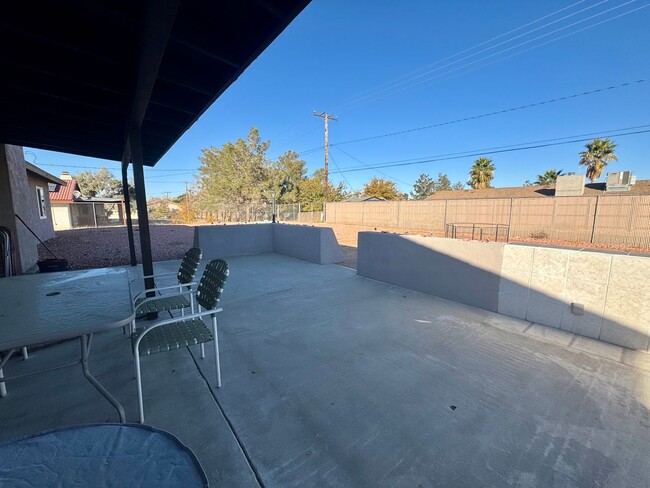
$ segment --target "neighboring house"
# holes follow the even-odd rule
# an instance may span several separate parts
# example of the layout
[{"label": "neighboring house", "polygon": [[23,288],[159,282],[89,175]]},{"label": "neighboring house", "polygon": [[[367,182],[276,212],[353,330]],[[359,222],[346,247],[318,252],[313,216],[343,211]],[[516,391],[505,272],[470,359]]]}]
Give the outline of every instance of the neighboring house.
[{"label": "neighboring house", "polygon": [[23,147],[0,144],[0,228],[6,229],[11,236],[12,258],[14,273],[22,273],[30,271],[35,266],[38,259],[38,241],[29,231],[14,215],[19,215],[41,240],[45,241],[54,237],[54,232],[48,188],[49,183],[64,186],[65,182],[24,160]]},{"label": "neighboring house", "polygon": [[[549,185],[547,186],[509,187],[481,189],[451,190],[446,190],[440,191],[426,198],[426,200],[449,200],[472,199],[499,198],[523,198],[546,197],[554,197],[556,192],[556,185]],[[584,191],[582,196],[617,195],[627,195],[631,196],[642,195],[650,195],[650,180],[637,180],[635,184],[631,185],[629,191],[606,191],[606,183],[589,183],[584,186]]]},{"label": "neighboring house", "polygon": [[366,195],[366,194],[356,196],[352,196],[341,201],[345,203],[358,202],[362,202],[381,201],[385,201],[385,199],[379,197]]},{"label": "neighboring house", "polygon": [[110,225],[124,225],[123,198],[115,198],[84,197],[77,181],[69,173],[65,172],[60,175],[60,179],[66,182],[66,186],[55,184],[50,185],[49,189],[52,211],[52,217],[55,230],[64,230],[81,227],[96,227]]}]

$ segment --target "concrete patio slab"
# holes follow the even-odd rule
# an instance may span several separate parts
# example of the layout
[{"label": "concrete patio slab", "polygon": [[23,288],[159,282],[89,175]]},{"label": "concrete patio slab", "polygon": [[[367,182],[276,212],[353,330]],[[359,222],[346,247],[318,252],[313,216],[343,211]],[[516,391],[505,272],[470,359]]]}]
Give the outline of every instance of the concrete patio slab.
[{"label": "concrete patio slab", "polygon": [[[205,360],[198,359],[198,348],[145,357],[143,364],[146,416],[150,424],[172,432],[196,452],[214,486],[323,487],[541,486],[586,487],[649,486],[650,469],[650,375],[646,355],[586,344],[567,332],[560,345],[531,323],[354,275],[354,270],[332,265],[317,265],[280,255],[272,254],[228,259],[232,271],[221,302],[225,311],[219,316],[223,387],[215,389],[211,347]],[[0,401],[0,441],[60,425],[115,420],[115,412],[74,368],[10,383],[8,396]],[[138,418],[127,337],[117,331],[98,336],[90,363],[99,378],[124,403],[130,419]],[[35,352],[27,363],[11,359],[13,371],[30,366],[29,362],[74,359],[79,345],[75,341]],[[159,271],[175,271],[178,262],[157,263]]]},{"label": "concrete patio slab", "polygon": [[[261,256],[247,262],[233,260],[229,293],[224,295],[224,312],[221,322],[224,386],[215,392],[267,487],[294,486],[645,486],[650,482],[646,452],[650,445],[648,373],[608,359],[540,340],[527,334],[509,333],[485,323],[486,314],[498,322],[499,315],[357,276],[339,267],[320,267],[273,256]],[[287,270],[300,267],[299,275],[254,273],[274,261]],[[239,300],[232,289],[248,289],[248,299]]]}]

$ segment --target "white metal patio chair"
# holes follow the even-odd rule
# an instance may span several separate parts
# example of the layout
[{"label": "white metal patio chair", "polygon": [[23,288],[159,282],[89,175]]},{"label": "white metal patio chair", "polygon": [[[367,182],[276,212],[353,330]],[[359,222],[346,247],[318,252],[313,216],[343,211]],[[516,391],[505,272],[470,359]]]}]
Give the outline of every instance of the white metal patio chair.
[{"label": "white metal patio chair", "polygon": [[[198,306],[198,312],[189,315],[158,321],[143,329],[137,330],[131,335],[135,364],[140,422],[144,424],[144,413],[141,374],[140,357],[190,346],[201,344],[201,358],[204,358],[203,344],[214,340],[217,387],[221,387],[221,378],[217,326],[217,313],[222,311],[222,307],[217,307],[220,297],[229,274],[229,269],[226,261],[218,259],[208,263],[195,291],[191,290],[177,293],[186,296],[195,295],[195,299]],[[211,328],[206,325],[204,320],[208,316],[211,321]]]},{"label": "white metal patio chair", "polygon": [[[179,292],[190,290],[192,286],[196,285],[194,278],[202,257],[202,250],[198,248],[191,248],[184,255],[177,273],[156,274],[142,277],[135,278],[131,282],[145,278],[161,278],[167,276],[177,276],[177,284],[169,286],[159,287],[147,289],[135,295],[133,299],[133,304],[135,312],[135,318],[131,325],[131,332],[135,331],[135,320],[143,317],[151,313],[180,310],[183,315],[186,308],[190,308],[192,313],[194,312],[194,305],[192,295],[188,296],[176,293],[170,294],[160,294],[161,291],[177,290]],[[159,295],[151,297],[147,297],[147,293],[159,293]]]}]

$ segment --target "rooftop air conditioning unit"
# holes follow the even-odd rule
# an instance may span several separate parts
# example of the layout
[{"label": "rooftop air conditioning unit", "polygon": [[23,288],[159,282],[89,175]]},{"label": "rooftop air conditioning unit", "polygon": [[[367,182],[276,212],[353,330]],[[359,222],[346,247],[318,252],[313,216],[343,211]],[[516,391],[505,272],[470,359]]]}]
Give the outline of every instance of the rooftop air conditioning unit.
[{"label": "rooftop air conditioning unit", "polygon": [[612,172],[607,174],[606,185],[606,191],[630,191],[632,186],[636,183],[636,178],[631,171],[623,171],[619,172]]}]

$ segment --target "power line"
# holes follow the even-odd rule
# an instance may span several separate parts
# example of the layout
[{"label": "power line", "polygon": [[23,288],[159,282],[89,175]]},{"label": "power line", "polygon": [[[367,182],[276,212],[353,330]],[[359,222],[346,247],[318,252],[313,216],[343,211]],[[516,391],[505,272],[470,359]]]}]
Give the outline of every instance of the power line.
[{"label": "power line", "polygon": [[[411,86],[412,88],[428,82],[434,79],[443,77],[489,59],[522,46],[543,38],[604,14],[629,4],[638,0],[631,0],[625,3],[563,27],[510,47],[484,57],[484,58],[466,64],[430,78],[421,81]],[[557,36],[547,41],[496,60],[465,72],[470,72],[480,68],[494,64],[529,51],[589,29],[593,28],[604,23],[609,22],[634,12],[650,6],[650,5],[645,5],[595,23],[560,36]],[[398,90],[403,91],[404,89]]]},{"label": "power line", "polygon": [[185,171],[187,172],[182,172],[171,174],[163,175],[147,176],[146,178],[147,180],[157,178],[161,178],[176,177],[184,175],[192,175],[196,174],[195,171]]},{"label": "power line", "polygon": [[[430,65],[415,71],[411,76],[407,75],[407,79],[398,83],[394,83],[388,87],[342,105],[345,106],[360,102],[377,96],[409,83],[419,78],[443,69],[491,50],[499,46],[503,45],[554,24],[562,21],[607,2],[609,0],[601,0],[600,2],[573,13],[540,26],[481,50],[445,64],[436,68],[433,67],[447,60],[486,44],[492,41],[505,36],[522,28],[536,23],[540,20],[547,18],[582,2],[578,2],[568,7],[559,10],[511,31],[483,42],[452,55],[446,57]],[[510,50],[524,44],[519,44],[508,49]],[[558,31],[553,31],[544,35],[549,35]],[[424,71],[424,72],[416,75],[417,71]],[[629,0],[628,3],[633,2],[638,0]],[[468,64],[473,64],[481,60],[478,60]],[[614,8],[618,8],[627,4],[624,4]],[[576,24],[570,24],[568,27]]]},{"label": "power line", "polygon": [[[553,138],[527,142],[523,143],[513,144],[483,148],[482,151],[488,151],[523,146],[531,144],[538,144],[566,140],[576,138],[600,136],[615,137],[617,132],[624,131],[631,131],[650,127],[650,123],[645,125],[635,126],[624,128],[580,134],[570,136]],[[413,158],[389,161],[381,164],[388,164],[415,161],[419,161],[426,158],[433,158],[450,156],[463,155],[477,150],[471,150],[431,156],[425,156]]]},{"label": "power line", "polygon": [[[418,127],[350,140],[329,144],[333,147],[360,142],[410,133],[429,129],[492,116],[531,108],[535,107],[578,98],[585,96],[649,82],[650,78],[645,78],[637,80],[577,93],[561,97],[546,100],[486,113]],[[322,148],[321,146],[305,150],[299,153],[301,155],[309,154]]]},{"label": "power line", "polygon": [[337,163],[333,155],[334,154],[330,155],[334,164],[338,171],[341,175],[350,189],[353,191],[355,191],[354,187],[351,185],[347,178],[340,170],[340,168]]},{"label": "power line", "polygon": [[[398,77],[395,79],[382,84],[371,90],[364,95],[359,95],[343,101],[336,108],[344,107],[355,103],[366,97],[371,97],[376,94],[380,94],[386,86],[389,89],[402,79],[412,77],[416,74],[435,66],[443,62],[482,46],[496,40],[518,31],[526,27],[537,23],[545,19],[570,9],[575,6],[585,2],[587,0],[579,0],[579,1],[548,14],[489,39],[440,59],[435,62]],[[306,121],[293,124],[279,134],[280,136],[288,132],[294,128],[304,125]],[[286,146],[292,141],[297,140],[313,130],[313,128],[293,138],[289,141],[285,142],[281,145]],[[581,13],[583,9],[573,14]],[[591,7],[598,6],[601,2]]]},{"label": "power line", "polygon": [[[375,169],[374,168],[370,168],[367,164],[356,157],[350,154],[349,152],[345,151],[339,147],[335,148],[342,152],[352,159],[371,169]],[[399,179],[395,178],[391,176],[386,173],[379,170],[375,170],[379,173],[385,176],[394,181],[401,183],[410,187],[412,184]]]},{"label": "power line", "polygon": [[[511,50],[547,36],[609,12],[622,7],[638,0],[631,0],[623,4],[556,30],[545,34],[492,54],[481,59],[466,64],[443,73],[418,82],[416,84],[397,90],[397,93],[409,88],[413,88],[428,82],[445,76],[499,55]],[[464,72],[464,74],[495,64],[510,58],[527,52],[576,34],[638,11],[650,6],[650,3],[636,8],[584,27],[560,36],[555,37],[547,41],[514,53],[491,62]]]},{"label": "power line", "polygon": [[[110,170],[118,170],[121,168],[110,168],[103,164],[103,165],[99,167],[93,166],[85,166],[73,165],[59,164],[39,163],[39,166],[58,167],[70,168],[83,169],[94,169],[98,170],[104,167]],[[147,168],[146,170],[147,172],[151,171],[160,172],[187,172],[187,169],[163,169]]]},{"label": "power line", "polygon": [[[592,140],[593,137],[559,141],[568,137],[554,139],[561,142],[537,143],[521,143],[508,146],[500,146],[505,149],[491,148],[468,151],[437,156],[432,156],[428,159],[422,159],[402,160],[403,162],[380,163],[363,167],[354,167],[341,170],[341,172],[352,172],[363,171],[369,169],[379,169],[391,167],[407,166],[454,159],[492,154],[504,153],[548,147],[588,141]],[[611,137],[620,137],[639,134],[650,133],[650,129],[611,134],[608,132],[617,132],[618,130],[597,133],[602,137],[606,136]],[[648,125],[638,127],[650,127],[650,123]],[[572,137],[580,137],[578,136],[569,136]]]}]

